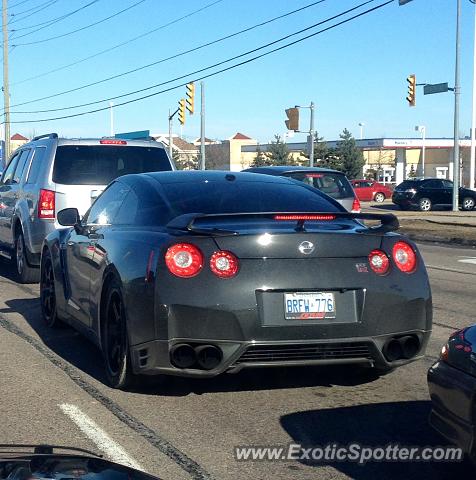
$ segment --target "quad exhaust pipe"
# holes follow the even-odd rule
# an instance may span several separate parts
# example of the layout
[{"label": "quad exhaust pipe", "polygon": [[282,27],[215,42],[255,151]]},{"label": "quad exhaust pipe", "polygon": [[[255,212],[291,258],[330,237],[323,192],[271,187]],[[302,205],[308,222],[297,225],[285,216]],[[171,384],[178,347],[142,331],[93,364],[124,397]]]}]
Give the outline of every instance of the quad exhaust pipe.
[{"label": "quad exhaust pipe", "polygon": [[223,353],[221,349],[213,345],[200,345],[194,346],[184,343],[180,343],[173,346],[170,350],[170,355],[171,363],[176,367],[181,369],[196,368],[204,370],[211,370],[217,367],[221,362],[223,358]]},{"label": "quad exhaust pipe", "polygon": [[420,349],[420,342],[419,338],[415,335],[408,335],[405,336],[388,340],[384,346],[382,351],[386,359],[391,362],[402,359],[411,359],[417,354]]}]

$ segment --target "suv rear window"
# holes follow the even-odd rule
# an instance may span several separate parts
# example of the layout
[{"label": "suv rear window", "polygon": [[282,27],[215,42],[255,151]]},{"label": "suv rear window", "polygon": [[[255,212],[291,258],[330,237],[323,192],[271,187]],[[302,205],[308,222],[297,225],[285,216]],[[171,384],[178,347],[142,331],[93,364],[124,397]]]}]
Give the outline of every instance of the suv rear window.
[{"label": "suv rear window", "polygon": [[331,172],[294,172],[290,173],[286,173],[283,175],[303,182],[316,188],[330,196],[336,199],[354,198],[354,192],[352,187],[344,174],[342,174]]},{"label": "suv rear window", "polygon": [[53,182],[61,184],[76,185],[106,185],[116,178],[127,174],[142,173],[158,171],[168,171],[172,169],[165,150],[161,148],[154,147],[99,145],[64,145],[57,148],[53,172]]}]

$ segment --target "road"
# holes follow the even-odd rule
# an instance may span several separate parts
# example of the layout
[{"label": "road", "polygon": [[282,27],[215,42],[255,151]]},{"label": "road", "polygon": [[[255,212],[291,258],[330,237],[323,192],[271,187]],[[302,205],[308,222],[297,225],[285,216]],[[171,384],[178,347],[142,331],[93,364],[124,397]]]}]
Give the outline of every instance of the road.
[{"label": "road", "polygon": [[[10,267],[0,262],[0,442],[34,443],[39,442],[80,446],[97,451],[101,448],[108,457],[138,466],[165,479],[211,478],[216,479],[345,479],[383,478],[388,479],[444,479],[461,475],[468,476],[468,464],[368,464],[363,467],[348,463],[318,464],[294,461],[264,462],[235,462],[232,447],[242,445],[284,445],[295,442],[311,446],[335,442],[342,444],[357,442],[367,445],[383,445],[396,442],[411,446],[440,445],[446,443],[427,426],[429,406],[425,372],[438,356],[440,348],[452,331],[475,321],[476,250],[430,245],[420,245],[430,275],[434,299],[434,330],[425,359],[378,378],[364,372],[341,368],[318,368],[250,371],[206,381],[174,379],[165,384],[150,383],[132,392],[115,391],[105,386],[100,354],[93,346],[69,328],[52,331],[44,328],[41,321],[37,286],[21,286],[13,283]],[[91,430],[106,439],[99,446]]]}]

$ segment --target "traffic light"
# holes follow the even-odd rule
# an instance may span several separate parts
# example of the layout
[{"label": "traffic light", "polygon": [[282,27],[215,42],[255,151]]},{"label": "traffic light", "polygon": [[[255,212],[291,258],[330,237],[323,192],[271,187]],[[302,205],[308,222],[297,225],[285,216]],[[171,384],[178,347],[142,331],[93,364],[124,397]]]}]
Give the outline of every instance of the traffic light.
[{"label": "traffic light", "polygon": [[193,82],[186,84],[186,107],[188,111],[192,116],[194,112],[194,104],[195,86]]},{"label": "traffic light", "polygon": [[295,107],[294,108],[290,108],[285,110],[286,114],[288,118],[285,122],[287,129],[290,130],[298,131],[299,129],[299,109]]},{"label": "traffic light", "polygon": [[410,107],[415,106],[416,102],[416,77],[413,73],[407,77],[408,87],[408,94],[406,98]]},{"label": "traffic light", "polygon": [[181,125],[183,125],[185,124],[186,112],[186,103],[185,99],[180,99],[182,100],[179,100],[178,118]]}]

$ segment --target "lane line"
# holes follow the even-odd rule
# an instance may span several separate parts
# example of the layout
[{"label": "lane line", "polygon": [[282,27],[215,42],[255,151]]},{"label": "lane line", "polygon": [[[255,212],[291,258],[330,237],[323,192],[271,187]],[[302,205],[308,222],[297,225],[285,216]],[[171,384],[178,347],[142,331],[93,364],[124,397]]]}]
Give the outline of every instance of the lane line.
[{"label": "lane line", "polygon": [[101,404],[122,422],[138,434],[154,447],[169,458],[187,473],[195,480],[210,480],[214,477],[203,467],[155,431],[130,414],[117,403],[105,395],[96,387],[81,375],[79,370],[63,359],[54,353],[40,341],[29,335],[11,321],[0,312],[0,327],[24,340],[34,348],[54,365],[60,369],[78,386],[84,391]]},{"label": "lane line", "polygon": [[427,269],[432,269],[437,270],[450,272],[455,273],[471,275],[476,275],[476,272],[472,272],[461,270],[454,269],[436,266],[435,266],[427,264],[425,265]]},{"label": "lane line", "polygon": [[109,459],[117,463],[125,465],[132,468],[144,471],[143,467],[138,463],[127,453],[123,447],[113,440],[105,430],[104,430],[93,420],[76,406],[71,404],[60,404],[59,406],[63,413],[69,417],[79,428],[100,450],[106,454]]}]

